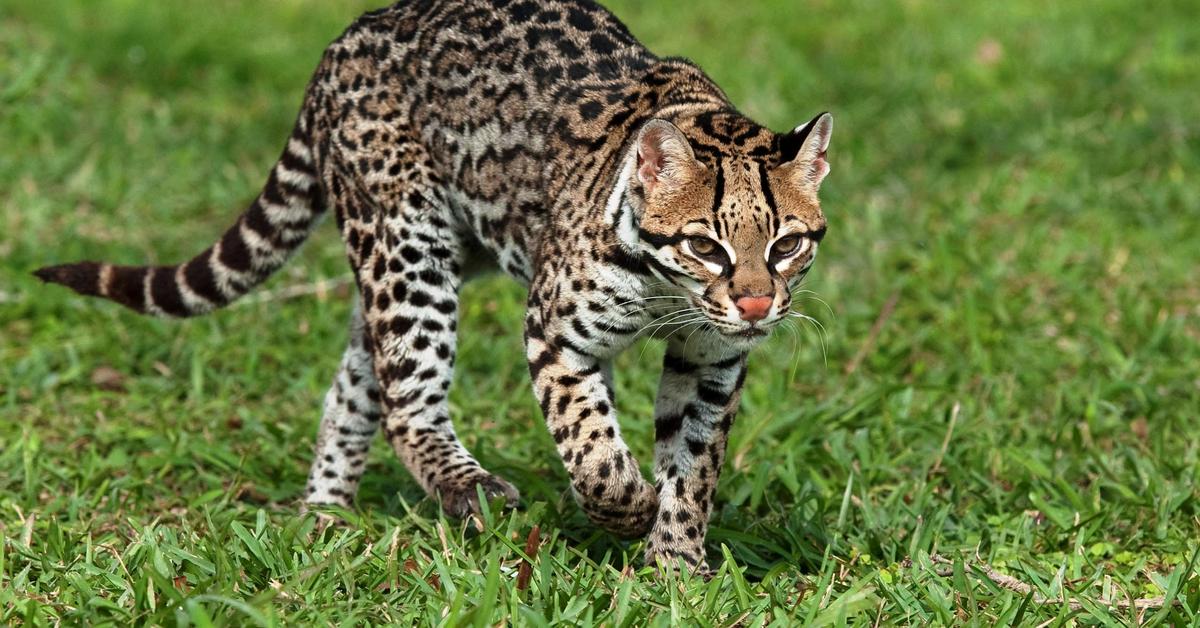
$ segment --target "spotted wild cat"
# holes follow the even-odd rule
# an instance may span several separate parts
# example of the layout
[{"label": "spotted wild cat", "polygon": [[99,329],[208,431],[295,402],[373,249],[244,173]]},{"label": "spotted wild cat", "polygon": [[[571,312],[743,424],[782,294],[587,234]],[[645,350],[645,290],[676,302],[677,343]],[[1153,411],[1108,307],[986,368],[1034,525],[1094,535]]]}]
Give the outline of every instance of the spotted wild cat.
[{"label": "spotted wild cat", "polygon": [[[704,539],[718,477],[746,370],[746,354],[789,313],[791,290],[810,268],[826,228],[817,192],[826,173],[831,117],[824,113],[789,133],[775,133],[742,116],[701,69],[682,59],[656,57],[638,43],[613,15],[587,0],[411,0],[364,15],[328,47],[308,88],[294,129],[258,198],[217,242],[191,260],[176,266],[140,267],[87,262],[44,268],[37,276],[153,315],[192,316],[223,306],[260,284],[298,248],[328,209],[335,215],[362,296],[351,318],[351,338],[325,405],[305,501],[348,505],[354,497],[371,441],[379,428],[418,482],[453,516],[477,510],[477,484],[490,496],[517,500],[517,489],[481,466],[455,435],[446,406],[455,357],[459,289],[473,268],[496,266],[529,287],[524,330],[532,385],[580,506],[594,522],[619,535],[648,535],[645,557],[704,569]],[[656,408],[655,484],[648,483],[620,435],[613,400],[611,359],[644,334],[668,343]]]}]

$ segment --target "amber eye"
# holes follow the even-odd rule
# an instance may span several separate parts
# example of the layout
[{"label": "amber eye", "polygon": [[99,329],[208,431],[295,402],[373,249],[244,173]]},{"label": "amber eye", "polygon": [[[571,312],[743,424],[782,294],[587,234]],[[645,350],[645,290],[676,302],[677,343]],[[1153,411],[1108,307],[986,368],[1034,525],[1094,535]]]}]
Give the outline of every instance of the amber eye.
[{"label": "amber eye", "polygon": [[710,239],[705,237],[690,237],[687,241],[689,247],[693,253],[699,256],[704,257],[710,256],[717,252],[718,248],[717,243]]},{"label": "amber eye", "polygon": [[790,235],[776,241],[773,247],[772,252],[773,256],[782,257],[794,254],[798,249],[802,241],[802,237],[798,235]]}]

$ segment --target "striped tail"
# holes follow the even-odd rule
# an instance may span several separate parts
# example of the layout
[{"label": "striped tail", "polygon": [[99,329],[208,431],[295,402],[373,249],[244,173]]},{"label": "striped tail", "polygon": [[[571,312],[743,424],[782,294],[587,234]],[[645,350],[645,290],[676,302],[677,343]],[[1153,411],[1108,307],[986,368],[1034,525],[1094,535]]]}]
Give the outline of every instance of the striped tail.
[{"label": "striped tail", "polygon": [[46,267],[33,273],[44,281],[62,284],[84,295],[105,297],[142,313],[180,317],[199,315],[228,304],[264,281],[286,261],[314,229],[324,209],[305,119],[302,115],[260,195],[215,244],[185,263],[172,266],[123,266],[91,261]]}]

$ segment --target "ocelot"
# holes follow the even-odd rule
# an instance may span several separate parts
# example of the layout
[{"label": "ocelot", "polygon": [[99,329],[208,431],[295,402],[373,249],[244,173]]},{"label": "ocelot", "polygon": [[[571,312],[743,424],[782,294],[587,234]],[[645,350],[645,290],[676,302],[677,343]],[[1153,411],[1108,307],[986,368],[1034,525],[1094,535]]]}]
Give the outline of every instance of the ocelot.
[{"label": "ocelot", "polygon": [[[175,266],[131,266],[86,262],[42,268],[37,276],[150,314],[182,317],[206,313],[245,294],[282,266],[330,209],[341,232],[360,296],[351,321],[351,338],[325,405],[305,499],[309,503],[351,504],[373,439],[379,428],[417,481],[454,517],[479,509],[477,485],[487,497],[517,501],[518,490],[482,467],[456,436],[446,404],[455,358],[459,293],[468,269],[487,264],[501,269],[529,288],[524,333],[533,388],[579,504],[594,522],[619,535],[647,535],[646,559],[705,570],[704,540],[728,435],[738,407],[748,352],[789,314],[791,290],[810,269],[826,227],[817,192],[826,173],[832,119],[826,112],[789,132],[775,133],[744,117],[705,73],[685,59],[655,57],[612,14],[588,0],[410,0],[362,16],[328,47],[306,92],[295,127],[259,196],[217,242],[189,261]],[[666,350],[655,414],[655,484],[648,483],[620,435],[613,400],[612,358],[644,334],[666,340]]]}]

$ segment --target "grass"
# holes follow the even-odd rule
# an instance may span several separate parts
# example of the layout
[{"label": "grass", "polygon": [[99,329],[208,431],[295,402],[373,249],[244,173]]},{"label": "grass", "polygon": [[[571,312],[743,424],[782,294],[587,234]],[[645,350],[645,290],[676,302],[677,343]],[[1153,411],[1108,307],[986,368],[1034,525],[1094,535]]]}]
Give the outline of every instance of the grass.
[{"label": "grass", "polygon": [[[827,333],[783,334],[754,355],[709,540],[714,580],[658,579],[639,565],[640,542],[622,543],[590,527],[576,508],[531,394],[520,348],[521,290],[503,277],[485,280],[466,290],[458,378],[451,397],[459,432],[484,463],[523,490],[524,508],[471,523],[444,520],[380,442],[348,525],[320,531],[297,510],[324,393],[344,343],[350,296],[340,288],[309,297],[252,301],[205,318],[181,322],[151,320],[36,284],[28,272],[47,263],[87,258],[133,263],[182,260],[216,237],[258,190],[290,127],[306,80],[324,47],[367,3],[11,0],[0,12],[0,624],[298,624],[323,623],[702,625],[825,624],[1194,624],[1200,611],[1200,246],[1200,129],[1194,116],[1200,49],[1193,4],[1184,0],[1139,4],[1112,0],[949,5],[928,1],[764,2],[609,3],[653,50],[697,59],[747,113],[781,130],[828,108],[836,114],[833,170],[823,193],[831,229],[810,285],[831,307],[805,303]],[[631,350],[617,365],[622,427],[642,462],[650,461],[652,402],[661,348]],[[347,271],[333,228],[325,227],[269,289],[342,277]],[[1003,589],[979,577],[978,560],[1027,583],[1042,597],[1077,599],[1079,609]],[[1167,607],[1143,612],[1109,606],[1103,600],[1164,595]],[[525,553],[525,540],[536,525],[542,536],[536,559]],[[957,562],[946,576],[930,560],[935,553]],[[516,572],[532,557],[527,588],[518,589]]]}]

